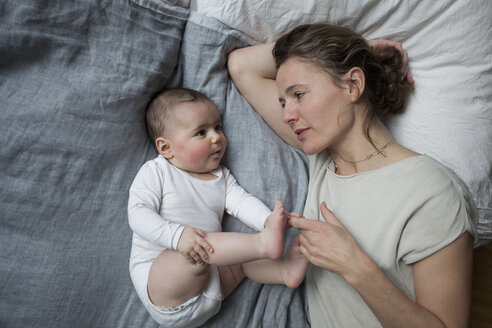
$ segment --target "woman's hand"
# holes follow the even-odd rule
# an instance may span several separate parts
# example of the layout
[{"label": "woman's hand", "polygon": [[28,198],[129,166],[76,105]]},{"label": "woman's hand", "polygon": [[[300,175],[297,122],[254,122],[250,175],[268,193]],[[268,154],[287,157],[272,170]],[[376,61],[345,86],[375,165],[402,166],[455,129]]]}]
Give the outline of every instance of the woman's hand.
[{"label": "woman's hand", "polygon": [[309,220],[299,216],[289,216],[289,223],[300,230],[300,234],[301,252],[312,264],[342,275],[346,280],[353,275],[358,266],[359,261],[367,257],[350,233],[327,207],[324,201],[320,207],[321,213],[326,222]]},{"label": "woman's hand", "polygon": [[409,70],[408,55],[407,51],[404,50],[401,43],[396,41],[393,41],[385,39],[374,39],[367,42],[373,48],[378,48],[393,47],[399,50],[403,57],[402,68],[401,66],[403,80],[407,80],[410,84],[414,84],[413,78]]}]

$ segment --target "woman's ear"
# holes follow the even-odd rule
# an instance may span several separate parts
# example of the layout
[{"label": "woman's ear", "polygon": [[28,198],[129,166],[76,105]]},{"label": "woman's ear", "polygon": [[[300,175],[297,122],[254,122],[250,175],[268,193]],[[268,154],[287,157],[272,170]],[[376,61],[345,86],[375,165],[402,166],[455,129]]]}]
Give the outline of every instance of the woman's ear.
[{"label": "woman's ear", "polygon": [[159,154],[163,156],[164,158],[169,159],[173,158],[173,154],[170,140],[167,139],[163,137],[160,137],[156,139],[155,144]]},{"label": "woman's ear", "polygon": [[352,102],[355,103],[361,98],[364,92],[365,86],[365,77],[364,73],[361,68],[357,67],[353,67],[347,74],[347,79],[349,88],[349,92],[350,96]]}]

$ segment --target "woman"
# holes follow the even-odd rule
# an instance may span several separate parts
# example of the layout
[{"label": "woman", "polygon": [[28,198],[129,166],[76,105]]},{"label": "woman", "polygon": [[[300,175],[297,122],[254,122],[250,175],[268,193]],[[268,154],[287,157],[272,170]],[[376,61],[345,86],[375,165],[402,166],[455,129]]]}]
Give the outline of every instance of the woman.
[{"label": "woman", "polygon": [[404,105],[411,77],[400,71],[405,56],[381,40],[372,43],[379,48],[375,51],[362,37],[345,28],[326,24],[314,24],[297,27],[273,44],[265,44],[236,50],[230,54],[228,64],[231,76],[240,92],[278,135],[289,144],[303,150],[309,156],[310,180],[304,215],[307,219],[294,215],[289,222],[300,230],[301,250],[311,264],[306,277],[311,322],[313,327],[414,327],[466,327],[468,320],[471,295],[472,247],[475,234],[476,211],[468,191],[454,174],[431,158],[408,149],[397,143],[381,121],[385,114],[400,111]]}]

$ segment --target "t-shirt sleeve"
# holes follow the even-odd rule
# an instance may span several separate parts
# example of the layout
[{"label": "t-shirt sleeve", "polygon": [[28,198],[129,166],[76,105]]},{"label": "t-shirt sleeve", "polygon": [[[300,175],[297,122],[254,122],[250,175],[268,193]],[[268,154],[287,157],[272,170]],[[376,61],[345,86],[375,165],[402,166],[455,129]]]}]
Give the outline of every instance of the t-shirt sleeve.
[{"label": "t-shirt sleeve", "polygon": [[223,169],[226,185],[226,195],[225,208],[226,212],[237,218],[255,230],[262,231],[264,228],[264,224],[266,219],[272,212],[264,203],[249,193],[240,186],[228,169],[224,168]]},{"label": "t-shirt sleeve", "polygon": [[437,174],[438,177],[429,175],[427,185],[415,192],[425,192],[429,193],[428,197],[423,198],[422,203],[417,206],[414,213],[407,222],[402,232],[398,250],[398,258],[402,260],[407,264],[412,264],[429,256],[450,244],[466,232],[470,233],[472,238],[476,238],[476,226],[477,214],[475,206],[470,193],[461,181],[456,178],[451,178],[443,174]]},{"label": "t-shirt sleeve", "polygon": [[185,227],[179,224],[168,221],[163,218],[159,215],[162,197],[163,175],[159,173],[159,167],[155,162],[149,161],[140,169],[133,182],[129,191],[128,212],[129,225],[133,231],[142,238],[157,245],[175,250],[177,250],[179,239]]}]

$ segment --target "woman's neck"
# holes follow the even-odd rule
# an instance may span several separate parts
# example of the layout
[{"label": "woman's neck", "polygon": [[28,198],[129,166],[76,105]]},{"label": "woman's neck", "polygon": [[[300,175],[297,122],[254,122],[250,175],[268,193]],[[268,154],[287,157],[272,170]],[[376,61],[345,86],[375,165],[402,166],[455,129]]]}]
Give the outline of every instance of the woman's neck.
[{"label": "woman's neck", "polygon": [[341,142],[328,150],[331,154],[336,166],[336,173],[340,175],[349,175],[374,170],[396,162],[400,160],[416,154],[400,145],[395,141],[389,131],[379,119],[375,119],[369,130],[369,136],[370,140],[364,135],[362,125],[356,125],[347,134]]}]

